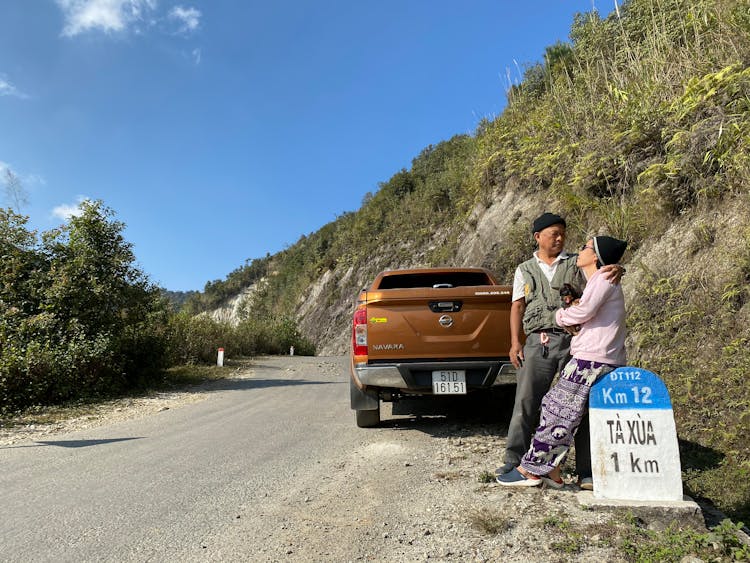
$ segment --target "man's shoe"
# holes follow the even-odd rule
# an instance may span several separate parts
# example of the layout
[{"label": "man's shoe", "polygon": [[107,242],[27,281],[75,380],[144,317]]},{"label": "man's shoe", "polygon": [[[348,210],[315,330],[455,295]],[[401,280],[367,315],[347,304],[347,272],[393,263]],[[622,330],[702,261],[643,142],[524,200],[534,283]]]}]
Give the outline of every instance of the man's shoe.
[{"label": "man's shoe", "polygon": [[593,478],[591,477],[583,477],[585,478],[580,478],[578,481],[578,485],[582,490],[593,491],[594,486],[593,485]]},{"label": "man's shoe", "polygon": [[496,477],[497,476],[499,476],[504,475],[510,472],[518,466],[518,464],[516,464],[508,462],[503,465],[495,470]]},{"label": "man's shoe", "polygon": [[533,487],[538,486],[542,483],[542,479],[538,477],[527,477],[520,473],[517,468],[513,468],[513,470],[505,474],[496,477],[496,481],[503,486],[514,487]]}]

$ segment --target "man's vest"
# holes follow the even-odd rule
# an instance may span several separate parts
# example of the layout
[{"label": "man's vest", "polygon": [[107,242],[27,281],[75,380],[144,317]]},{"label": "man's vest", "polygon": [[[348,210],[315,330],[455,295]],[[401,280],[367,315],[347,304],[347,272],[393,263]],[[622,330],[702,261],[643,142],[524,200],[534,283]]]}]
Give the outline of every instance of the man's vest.
[{"label": "man's vest", "polygon": [[526,307],[523,318],[523,328],[526,335],[541,329],[559,328],[555,320],[555,311],[562,306],[559,290],[564,283],[570,283],[580,294],[586,285],[585,277],[582,272],[576,265],[577,255],[568,255],[558,263],[552,281],[549,282],[537,263],[536,256],[519,265],[525,284],[524,288]]}]

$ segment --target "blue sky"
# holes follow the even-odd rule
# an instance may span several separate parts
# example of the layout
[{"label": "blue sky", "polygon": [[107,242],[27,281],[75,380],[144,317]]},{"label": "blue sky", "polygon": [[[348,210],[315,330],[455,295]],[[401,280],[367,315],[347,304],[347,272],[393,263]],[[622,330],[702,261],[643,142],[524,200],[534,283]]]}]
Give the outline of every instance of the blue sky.
[{"label": "blue sky", "polygon": [[124,237],[133,244],[139,267],[156,283],[171,290],[201,290],[207,281],[221,279],[250,259],[277,252],[344,213],[359,209],[363,196],[410,163],[422,149],[460,133],[473,133],[480,119],[501,114],[507,87],[519,79],[525,64],[540,60],[546,46],[567,38],[574,14],[596,8],[607,14],[615,5],[598,6],[591,0],[381,0],[370,2],[346,0],[241,0],[1,0],[0,5],[0,173],[8,167],[22,182],[29,200],[20,209],[40,232],[60,225],[83,198],[102,199],[127,226]]}]

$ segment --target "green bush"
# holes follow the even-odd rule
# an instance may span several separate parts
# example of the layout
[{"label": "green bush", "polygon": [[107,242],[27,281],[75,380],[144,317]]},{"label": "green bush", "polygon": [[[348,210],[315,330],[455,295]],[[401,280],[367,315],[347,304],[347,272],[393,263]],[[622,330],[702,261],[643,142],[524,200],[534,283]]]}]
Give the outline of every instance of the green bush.
[{"label": "green bush", "polygon": [[90,340],[80,331],[62,335],[51,335],[5,346],[0,354],[0,411],[11,411],[38,404],[54,404],[82,396],[91,396],[111,393],[115,385],[119,391],[122,387],[117,359],[113,351],[110,339],[103,335]]},{"label": "green bush", "polygon": [[159,351],[163,347],[166,306],[144,274],[133,265],[135,259],[130,246],[122,237],[123,224],[113,219],[114,213],[100,202],[83,202],[80,214],[58,229],[43,233],[40,240],[35,232],[26,230],[27,219],[7,210],[0,211],[0,250],[4,259],[0,275],[0,411],[17,410],[31,405],[55,403],[75,398],[108,395],[145,383],[157,376],[166,363]]},{"label": "green bush", "polygon": [[205,315],[192,316],[186,313],[180,313],[170,317],[169,344],[169,365],[191,364],[202,363],[216,363],[218,348],[225,348],[227,354],[231,353],[230,337],[233,328],[227,323],[220,323]]},{"label": "green bush", "polygon": [[288,317],[246,320],[235,326],[217,321],[205,315],[193,316],[186,313],[171,316],[169,335],[169,361],[171,365],[190,364],[210,364],[216,362],[218,348],[224,348],[226,358],[266,354],[273,355],[289,353],[290,347],[294,346],[296,355],[314,355],[315,351],[314,345],[302,336],[294,321]]}]

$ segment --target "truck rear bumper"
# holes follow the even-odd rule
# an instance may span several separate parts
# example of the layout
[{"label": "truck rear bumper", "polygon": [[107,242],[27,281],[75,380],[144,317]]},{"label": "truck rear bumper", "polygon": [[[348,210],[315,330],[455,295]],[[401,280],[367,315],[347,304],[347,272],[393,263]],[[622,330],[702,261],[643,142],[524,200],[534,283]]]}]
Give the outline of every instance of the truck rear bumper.
[{"label": "truck rear bumper", "polygon": [[498,385],[516,384],[516,370],[510,362],[496,361],[480,361],[416,362],[354,366],[355,374],[362,385],[374,387],[417,390],[431,388],[432,382],[432,372],[438,370],[466,370],[468,388],[487,388]]}]

